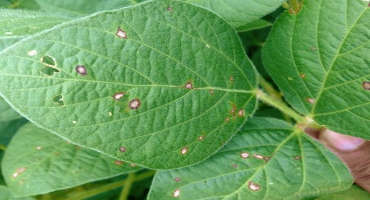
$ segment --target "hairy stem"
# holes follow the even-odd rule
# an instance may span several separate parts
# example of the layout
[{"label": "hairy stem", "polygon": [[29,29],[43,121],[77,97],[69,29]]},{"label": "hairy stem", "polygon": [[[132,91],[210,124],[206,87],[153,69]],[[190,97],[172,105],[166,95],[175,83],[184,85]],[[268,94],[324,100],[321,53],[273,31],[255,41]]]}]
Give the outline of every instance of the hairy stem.
[{"label": "hairy stem", "polygon": [[127,200],[133,183],[135,182],[135,173],[130,173],[125,181],[124,186],[123,184],[123,189],[120,196],[119,200]]}]

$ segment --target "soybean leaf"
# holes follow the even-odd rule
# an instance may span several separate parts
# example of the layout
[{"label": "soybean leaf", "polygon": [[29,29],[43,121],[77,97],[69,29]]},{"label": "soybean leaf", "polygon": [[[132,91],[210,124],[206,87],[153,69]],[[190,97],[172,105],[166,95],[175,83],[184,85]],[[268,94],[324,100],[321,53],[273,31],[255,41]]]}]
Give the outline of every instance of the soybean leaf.
[{"label": "soybean leaf", "polygon": [[316,200],[369,200],[370,198],[370,193],[356,186],[352,186],[349,190],[344,191],[328,195],[323,196],[315,199]]},{"label": "soybean leaf", "polygon": [[14,197],[6,186],[1,186],[0,184],[0,200],[34,200],[34,199],[30,197],[22,198],[16,198]]},{"label": "soybean leaf", "polygon": [[[22,115],[41,126],[80,145],[102,152],[115,158],[151,168],[173,168],[189,165],[204,160],[225,144],[240,128],[256,107],[255,90],[257,81],[254,68],[246,55],[236,32],[219,17],[208,11],[179,1],[162,0],[145,3],[138,6],[103,12],[64,24],[22,41],[0,53],[0,92]],[[29,57],[26,52],[35,50],[39,54]]]},{"label": "soybean leaf", "polygon": [[114,9],[116,8],[120,8],[136,4],[146,0],[111,0],[107,1],[97,0],[65,0],[61,1],[49,0],[36,0],[37,2],[44,11],[52,13],[59,13],[63,15],[72,16],[81,16],[86,15],[97,12],[97,11]]},{"label": "soybean leaf", "polygon": [[259,20],[254,21],[239,27],[237,29],[238,32],[246,32],[250,31],[264,28],[272,26],[272,23],[268,21],[263,19],[259,19]]},{"label": "soybean leaf", "polygon": [[15,134],[19,128],[23,126],[27,121],[26,119],[20,118],[21,119],[17,119],[9,121],[0,121],[0,145],[4,145],[5,146],[9,143],[11,139]]},{"label": "soybean leaf", "polygon": [[67,20],[67,18],[43,13],[35,11],[31,11],[8,9],[0,9],[0,51],[11,45],[16,42],[23,38],[46,29],[50,28],[55,25]]},{"label": "soybean leaf", "polygon": [[149,200],[181,199],[189,199],[196,200],[205,199],[209,200],[234,199],[247,199],[294,200],[309,196],[344,190],[351,186],[352,178],[346,166],[332,153],[326,148],[296,128],[283,121],[271,118],[253,118],[247,122],[242,131],[238,134],[218,153],[206,161],[194,166],[174,170],[162,171],[155,176],[149,196]]},{"label": "soybean leaf", "polygon": [[0,122],[4,122],[9,121],[16,119],[21,118],[21,116],[11,108],[5,100],[0,97]]},{"label": "soybean leaf", "polygon": [[275,23],[267,42],[263,49],[263,59],[266,69],[283,92],[286,99],[296,110],[315,119],[319,123],[329,128],[342,133],[370,139],[370,60],[370,13],[367,3],[361,0],[319,0],[315,1],[305,1],[302,10],[296,15],[285,13]]},{"label": "soybean leaf", "polygon": [[12,140],[5,153],[2,163],[2,171],[7,184],[12,192],[17,196],[30,196],[52,192],[58,190],[69,188],[89,182],[103,179],[138,170],[138,168],[119,161],[114,160],[94,151],[81,148],[70,143],[31,124],[27,124],[19,130]]},{"label": "soybean leaf", "polygon": [[283,0],[183,0],[191,3],[195,5],[198,5],[211,10],[218,14],[222,17],[229,23],[235,27],[239,27],[252,22],[259,19],[264,16],[272,12],[282,5]]},{"label": "soybean leaf", "polygon": [[40,8],[38,4],[37,4],[35,0],[14,0],[10,6],[7,7],[10,8],[23,9],[34,10],[39,10]]}]

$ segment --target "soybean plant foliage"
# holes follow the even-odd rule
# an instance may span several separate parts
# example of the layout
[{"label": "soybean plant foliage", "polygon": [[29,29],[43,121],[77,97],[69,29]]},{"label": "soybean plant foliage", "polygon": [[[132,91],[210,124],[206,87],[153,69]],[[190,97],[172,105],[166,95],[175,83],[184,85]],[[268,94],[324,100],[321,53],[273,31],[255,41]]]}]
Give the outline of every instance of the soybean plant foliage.
[{"label": "soybean plant foliage", "polygon": [[325,146],[309,135],[307,130],[319,132],[325,129],[370,140],[370,15],[368,2],[360,0],[142,0],[2,0],[0,4],[0,142],[1,155],[0,199],[88,199],[209,200],[287,200],[339,198],[354,195],[360,200],[370,198],[369,194],[353,185],[354,179],[345,163]]}]

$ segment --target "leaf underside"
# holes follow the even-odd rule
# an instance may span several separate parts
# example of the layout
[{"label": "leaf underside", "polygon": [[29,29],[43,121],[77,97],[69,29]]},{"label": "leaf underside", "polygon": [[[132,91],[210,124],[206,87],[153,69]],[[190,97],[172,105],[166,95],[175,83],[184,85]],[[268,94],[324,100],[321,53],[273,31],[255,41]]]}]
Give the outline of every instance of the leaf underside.
[{"label": "leaf underside", "polygon": [[283,0],[183,0],[193,4],[198,5],[211,10],[219,15],[225,19],[230,24],[235,27],[239,27],[241,26],[259,19],[264,16],[272,12],[282,5]]},{"label": "leaf underside", "polygon": [[263,58],[266,69],[282,91],[287,101],[298,111],[313,118],[319,123],[331,129],[342,133],[370,139],[370,56],[370,12],[367,3],[361,0],[318,0],[314,1],[304,1],[303,8],[297,16],[287,13],[283,14],[276,22],[263,50]]},{"label": "leaf underside", "polygon": [[12,140],[8,147],[2,162],[2,171],[8,186],[15,196],[30,196],[52,192],[58,190],[75,187],[75,186],[94,181],[112,177],[138,170],[138,168],[125,163],[116,161],[103,155],[91,150],[84,149],[69,143],[60,138],[41,129],[31,124],[27,124],[19,130]]},{"label": "leaf underside", "polygon": [[[129,8],[103,12],[89,17],[63,24],[16,44],[0,54],[0,92],[13,106],[19,112],[27,118],[52,132],[83,146],[97,150],[115,158],[151,168],[174,168],[189,165],[205,159],[222,147],[239,129],[249,116],[254,112],[256,105],[254,91],[256,87],[256,77],[254,68],[246,56],[236,32],[221,19],[210,12],[182,2],[165,0],[150,2]],[[37,55],[27,55],[32,50],[38,51]]]},{"label": "leaf underside", "polygon": [[189,199],[196,200],[205,199],[209,200],[234,199],[264,199],[275,200],[290,199],[294,200],[309,196],[313,196],[343,190],[351,186],[352,178],[347,168],[338,158],[322,145],[283,121],[271,118],[256,118],[248,121],[242,131],[234,137],[226,147],[208,160],[197,165],[185,168],[159,172],[155,177],[148,200],[157,200],[176,199]]}]

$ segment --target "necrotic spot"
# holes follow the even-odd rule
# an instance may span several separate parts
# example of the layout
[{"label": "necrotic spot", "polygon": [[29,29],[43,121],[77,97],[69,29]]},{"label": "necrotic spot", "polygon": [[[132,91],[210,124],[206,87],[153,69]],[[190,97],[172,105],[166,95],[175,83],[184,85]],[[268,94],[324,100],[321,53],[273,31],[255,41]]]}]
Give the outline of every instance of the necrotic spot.
[{"label": "necrotic spot", "polygon": [[53,98],[53,102],[59,105],[64,105],[63,95],[62,97],[62,95],[58,95],[54,97]]},{"label": "necrotic spot", "polygon": [[370,90],[370,81],[364,81],[362,85],[365,90]]},{"label": "necrotic spot", "polygon": [[75,69],[78,74],[83,75],[87,75],[87,70],[84,65],[77,65]]},{"label": "necrotic spot", "polygon": [[134,110],[138,109],[140,107],[141,103],[139,99],[134,99],[129,102],[129,107]]},{"label": "necrotic spot", "polygon": [[121,39],[127,39],[127,33],[124,31],[119,27],[118,28],[116,34],[116,36],[120,38]]}]

